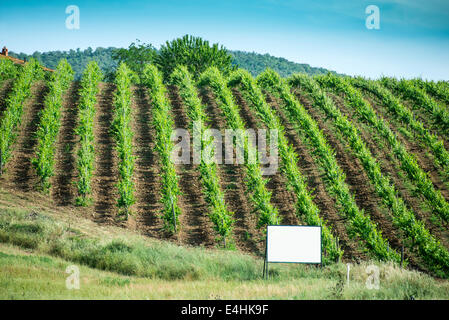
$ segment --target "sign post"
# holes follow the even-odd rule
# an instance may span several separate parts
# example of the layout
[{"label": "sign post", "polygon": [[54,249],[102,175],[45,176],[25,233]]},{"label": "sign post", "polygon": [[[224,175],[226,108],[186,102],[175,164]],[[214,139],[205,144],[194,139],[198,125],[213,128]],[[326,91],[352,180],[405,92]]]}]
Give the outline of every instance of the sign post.
[{"label": "sign post", "polygon": [[263,278],[268,278],[268,263],[292,263],[315,264],[322,265],[322,243],[321,226],[271,225],[267,227],[266,242],[265,257],[264,261]]}]

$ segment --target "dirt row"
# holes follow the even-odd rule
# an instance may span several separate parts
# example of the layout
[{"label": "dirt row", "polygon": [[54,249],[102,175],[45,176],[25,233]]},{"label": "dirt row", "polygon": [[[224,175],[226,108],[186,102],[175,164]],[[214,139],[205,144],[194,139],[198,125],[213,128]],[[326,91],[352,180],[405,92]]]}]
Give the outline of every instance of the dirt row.
[{"label": "dirt row", "polygon": [[[358,129],[362,138],[365,142],[373,155],[379,163],[384,174],[389,177],[397,190],[399,196],[403,199],[407,206],[414,211],[419,219],[425,222],[427,228],[440,240],[444,243],[445,237],[440,228],[438,228],[429,221],[429,214],[423,211],[422,206],[422,201],[413,192],[413,190],[405,178],[405,174],[401,170],[397,161],[388,150],[388,148],[370,127],[362,121],[355,115],[353,110],[345,105],[342,97],[331,94],[329,94],[339,108],[353,123]],[[396,228],[389,222],[391,226],[391,232],[386,233],[382,227],[383,232],[391,242],[391,239],[399,245],[402,232]],[[412,265],[418,267],[420,258],[413,252],[406,252],[406,256],[411,260]],[[386,218],[389,214],[388,210],[383,210]],[[383,219],[391,222],[391,217]]]},{"label": "dirt row", "polygon": [[[210,247],[217,247],[216,234],[207,213],[209,209],[203,194],[200,174],[197,164],[177,165],[180,186],[181,228],[175,236],[164,231],[161,215],[163,207],[160,202],[161,184],[160,160],[155,147],[155,131],[152,124],[152,102],[145,88],[133,87],[132,114],[131,125],[134,133],[135,161],[134,176],[136,202],[131,209],[134,214],[125,222],[118,218],[117,198],[118,166],[115,144],[110,128],[113,117],[113,101],[115,85],[107,83],[100,83],[94,128],[95,136],[95,172],[93,182],[93,205],[82,209],[75,206],[77,173],[76,168],[77,138],[74,131],[77,121],[77,109],[79,84],[74,82],[65,96],[62,113],[60,133],[56,142],[55,169],[50,197],[55,207],[72,209],[90,217],[99,224],[112,224],[136,230],[150,237],[169,240],[181,244]],[[336,154],[337,160],[347,177],[347,182],[360,208],[369,214],[395,249],[401,247],[401,232],[394,227],[386,209],[376,195],[358,159],[353,156],[333,127],[305,96],[297,91],[297,97],[317,122]],[[285,128],[286,135],[299,157],[298,165],[305,178],[323,217],[339,237],[341,246],[345,251],[344,260],[364,260],[366,256],[357,240],[348,235],[345,220],[340,215],[334,199],[326,190],[324,174],[320,169],[309,147],[298,133],[297,128],[286,117],[282,110],[281,103],[272,97],[266,99],[280,117]],[[29,194],[36,193],[37,178],[31,164],[36,145],[35,133],[47,88],[42,81],[32,86],[32,94],[26,105],[11,159],[6,166],[6,171],[0,178],[1,187],[11,189],[18,194]],[[233,232],[233,242],[238,250],[260,255],[264,249],[264,239],[262,231],[257,226],[257,216],[254,212],[245,181],[245,170],[242,165],[222,164],[217,167],[228,209],[234,212],[235,224]],[[417,212],[432,232],[447,244],[447,233],[430,226],[429,215],[421,210],[421,201],[415,197],[397,169],[398,165],[373,138],[373,133],[361,121],[354,121],[372,152],[380,162],[384,172],[390,176],[407,204]],[[273,175],[268,177],[267,189],[272,193],[272,204],[278,209],[284,224],[302,224],[295,211],[295,195],[286,188],[286,179],[279,169]],[[210,90],[202,89],[199,93],[208,115],[207,125],[222,132],[229,127],[223,114]],[[176,128],[190,128],[187,110],[176,87],[169,86],[167,95],[172,105],[172,114]],[[243,98],[239,90],[232,90],[247,128],[266,128]],[[355,120],[354,114],[344,104],[340,96],[331,96],[348,118]],[[407,148],[418,154],[417,145],[401,136]],[[415,257],[412,252],[406,254],[414,263]],[[427,160],[422,156],[419,161]],[[439,183],[435,175],[435,184]]]},{"label": "dirt row", "polygon": [[296,153],[299,157],[299,169],[306,179],[308,186],[313,192],[314,201],[320,210],[322,216],[329,224],[334,231],[335,235],[338,236],[341,248],[344,250],[344,260],[348,261],[353,260],[362,260],[367,258],[357,239],[350,237],[347,231],[347,222],[340,214],[335,198],[326,191],[325,182],[325,173],[321,170],[317,161],[312,153],[312,149],[302,140],[297,131],[298,126],[289,121],[282,109],[282,102],[268,94],[267,101],[275,111],[285,129],[286,136],[290,143],[294,146]]},{"label": "dirt row", "polygon": [[448,131],[444,130],[443,126],[439,125],[436,121],[431,115],[429,111],[423,107],[419,106],[413,101],[410,99],[402,99],[401,102],[402,104],[412,110],[414,116],[416,120],[421,121],[428,130],[442,139],[444,143],[445,148],[449,150],[449,140]]}]

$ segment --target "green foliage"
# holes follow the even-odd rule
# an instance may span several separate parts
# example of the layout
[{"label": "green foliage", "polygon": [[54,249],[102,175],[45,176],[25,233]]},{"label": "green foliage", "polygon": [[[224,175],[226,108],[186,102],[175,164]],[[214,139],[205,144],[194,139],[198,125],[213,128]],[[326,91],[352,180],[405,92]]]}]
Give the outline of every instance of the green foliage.
[{"label": "green foliage", "polygon": [[2,81],[6,79],[13,79],[17,77],[20,73],[20,68],[23,68],[12,61],[13,60],[0,58],[0,81]]},{"label": "green foliage", "polygon": [[11,147],[15,140],[17,134],[16,130],[22,118],[23,112],[23,105],[25,101],[30,95],[32,82],[42,77],[43,73],[41,68],[37,61],[32,58],[24,67],[20,67],[17,71],[18,73],[17,77],[14,81],[13,87],[8,97],[5,102],[5,108],[0,123],[0,174],[2,173],[4,165],[7,163],[11,154]]},{"label": "green foliage", "polygon": [[[224,194],[220,187],[221,183],[217,171],[217,166],[215,162],[204,161],[202,156],[199,167],[203,184],[203,190],[207,202],[210,208],[209,216],[214,224],[214,227],[218,234],[225,240],[232,234],[232,226],[234,221],[232,217],[233,213],[228,210],[224,199]],[[199,98],[192,78],[186,67],[182,66],[174,70],[170,80],[179,87],[181,97],[188,108],[188,113],[193,129],[193,134],[200,137],[201,144],[200,149],[201,155],[204,150],[212,141],[205,141],[203,134],[207,128],[205,123],[206,115],[204,108]]]},{"label": "green foliage", "polygon": [[99,47],[94,50],[89,47],[84,50],[77,49],[75,50],[63,51],[35,52],[31,55],[28,55],[24,53],[18,53],[10,52],[9,54],[12,56],[22,60],[30,60],[30,58],[34,58],[44,66],[51,69],[56,69],[59,61],[65,58],[69,64],[70,64],[74,71],[74,80],[80,80],[87,65],[91,61],[95,61],[97,63],[104,74],[110,75],[109,80],[113,82],[113,75],[118,64],[112,57],[113,52],[117,49],[112,47],[105,48]]},{"label": "green foliage", "polygon": [[136,77],[136,80],[141,77],[145,65],[148,64],[154,63],[157,53],[156,49],[150,44],[145,44],[140,42],[140,40],[137,40],[137,44],[133,42],[127,49],[122,48],[114,50],[111,57],[119,63],[124,62],[131,70],[135,72],[138,77]]},{"label": "green foliage", "polygon": [[272,69],[282,77],[287,77],[297,73],[305,73],[311,75],[327,74],[329,70],[322,68],[311,67],[310,65],[297,63],[288,60],[284,58],[272,56],[268,54],[261,54],[253,52],[234,51],[230,51],[233,65],[246,70],[250,72],[254,77],[265,71],[267,68]]},{"label": "green foliage", "polygon": [[119,198],[117,202],[118,207],[123,210],[124,216],[128,217],[130,206],[135,202],[134,191],[133,173],[134,169],[135,158],[132,153],[133,148],[132,143],[133,133],[130,125],[131,117],[131,83],[132,71],[128,68],[126,64],[122,62],[117,69],[115,83],[117,89],[114,96],[114,118],[111,127],[116,143],[116,149],[118,153],[119,161],[119,181],[117,185],[119,194]]},{"label": "green foliage", "polygon": [[[127,55],[126,51],[132,49],[139,60],[135,63],[136,68],[139,64],[139,61],[148,61],[153,54],[153,46],[149,44],[143,44],[139,42],[131,45],[128,49],[111,47],[105,48],[99,47],[93,51],[91,48],[84,50],[79,49],[67,51],[36,52],[31,55],[20,53],[18,54],[10,51],[10,55],[21,59],[26,59],[35,58],[43,65],[51,69],[55,69],[59,60],[65,58],[70,64],[75,72],[75,79],[80,80],[88,62],[92,61],[96,61],[105,76],[105,81],[113,82],[114,78],[115,70],[117,66],[117,59],[122,59],[135,71],[132,61],[126,59]],[[254,76],[256,76],[267,68],[271,68],[284,77],[291,75],[298,72],[304,72],[311,75],[322,74],[329,72],[329,70],[322,68],[316,68],[309,65],[292,62],[285,59],[272,56],[268,54],[262,54],[237,51],[228,51],[232,57],[232,65],[246,69]],[[113,58],[116,54],[116,59]]]},{"label": "green foliage", "polygon": [[81,80],[80,99],[78,107],[79,111],[79,118],[78,125],[75,132],[79,138],[79,143],[80,147],[78,151],[77,165],[78,175],[77,187],[79,196],[76,200],[77,204],[83,206],[87,205],[92,201],[89,197],[92,191],[91,186],[91,181],[93,174],[95,158],[94,135],[94,129],[95,107],[97,100],[96,96],[98,92],[98,85],[102,78],[102,75],[97,63],[91,60],[88,64]]},{"label": "green foliage", "polygon": [[356,87],[361,88],[374,94],[381,100],[383,105],[386,106],[390,113],[413,131],[418,139],[426,145],[431,151],[434,156],[435,163],[440,166],[442,166],[447,173],[449,173],[449,152],[445,149],[443,141],[433,134],[425,127],[421,121],[416,120],[412,111],[402,104],[400,100],[396,97],[387,89],[383,87],[376,82],[367,80],[359,77],[350,80],[352,85]]},{"label": "green foliage", "polygon": [[255,210],[258,214],[258,227],[262,227],[268,225],[276,225],[280,224],[281,220],[277,209],[270,203],[271,199],[271,193],[266,188],[267,179],[263,178],[258,157],[255,157],[254,161],[248,161],[250,154],[257,155],[257,151],[254,145],[250,143],[248,136],[244,133],[245,129],[245,125],[239,114],[239,108],[234,101],[232,93],[228,87],[225,79],[216,67],[210,67],[201,75],[200,82],[200,86],[209,86],[215,94],[217,101],[225,116],[228,125],[235,131],[236,135],[235,147],[239,150],[243,150],[245,162],[245,182],[250,193],[250,198]]},{"label": "green foliage", "polygon": [[443,102],[447,104],[449,104],[449,86],[448,82],[442,81],[435,82],[433,81],[425,81],[421,79],[414,79],[410,81],[416,86],[422,89],[423,89],[429,94],[435,97]]},{"label": "green foliage", "polygon": [[163,83],[162,75],[154,65],[146,65],[143,73],[142,82],[148,89],[149,94],[152,100],[153,123],[152,124],[156,132],[156,149],[159,155],[159,160],[161,163],[162,189],[162,197],[161,201],[164,206],[163,217],[166,229],[174,233],[176,227],[179,223],[178,217],[181,213],[178,203],[178,197],[180,193],[178,182],[179,181],[174,164],[171,158],[172,151],[174,147],[171,137],[174,122],[171,113],[171,106],[166,96],[166,89]]},{"label": "green foliage", "polygon": [[[324,135],[316,123],[306,110],[295,98],[286,82],[277,74],[273,70],[269,70],[258,76],[258,82],[261,87],[278,97],[283,101],[285,110],[286,110],[291,120],[298,124],[303,131],[313,149],[314,154],[317,155],[316,160],[325,173],[327,182],[327,188],[330,194],[334,196],[337,202],[342,208],[341,214],[346,218],[349,223],[349,234],[358,235],[365,243],[367,248],[378,258],[384,260],[400,261],[400,257],[398,253],[389,249],[388,242],[383,238],[381,233],[376,226],[366,214],[357,206],[354,196],[352,195],[346,182],[346,176],[338,164],[334,152],[328,144]],[[267,124],[275,122],[279,123],[279,119],[274,114],[268,106],[263,109]]]},{"label": "green foliage", "polygon": [[43,191],[48,191],[50,184],[49,179],[54,175],[54,162],[55,142],[59,133],[61,112],[63,101],[63,95],[69,87],[73,79],[73,72],[71,67],[66,60],[61,60],[55,72],[51,75],[51,79],[49,83],[49,91],[45,99],[44,108],[40,114],[40,120],[36,134],[37,138],[37,148],[36,157],[32,159],[32,163],[40,180],[40,186]]},{"label": "green foliage", "polygon": [[425,90],[414,84],[414,80],[404,80],[406,79],[399,80],[392,78],[387,78],[385,77],[380,80],[380,83],[394,92],[401,94],[404,98],[409,99],[414,102],[414,109],[424,109],[432,118],[436,125],[442,127],[445,132],[449,132],[449,112],[444,105],[440,104],[428,95]]},{"label": "green foliage", "polygon": [[[417,220],[413,212],[407,208],[403,200],[399,196],[389,178],[383,175],[379,164],[373,156],[363,140],[354,124],[348,118],[342,114],[340,110],[312,78],[303,75],[295,75],[288,81],[292,86],[299,87],[308,94],[312,99],[313,106],[321,109],[326,113],[327,117],[333,120],[333,124],[346,139],[355,156],[360,160],[367,174],[377,193],[382,198],[383,202],[392,212],[394,225],[403,231],[404,235],[410,240],[410,248],[417,247],[427,266],[437,274],[445,276],[449,276],[449,253],[446,248],[439,243],[429,232],[421,221]],[[354,90],[349,88],[344,79],[326,76],[326,79],[320,78],[318,79],[324,86],[336,89],[340,87],[347,89],[346,94],[349,99],[356,99],[353,95]]]},{"label": "green foliage", "polygon": [[189,72],[192,74],[194,79],[197,79],[201,73],[205,71],[209,67],[215,67],[226,75],[233,69],[232,64],[232,57],[224,47],[217,44],[210,45],[208,41],[201,39],[203,38],[186,35],[181,38],[178,38],[169,42],[167,40],[166,44],[161,46],[156,62],[159,68],[163,73],[165,79],[169,79],[168,78],[177,66],[183,65],[187,67]]},{"label": "green foliage", "polygon": [[331,75],[319,76],[317,79],[322,86],[329,88],[337,92],[345,95],[345,101],[372,127],[376,130],[383,139],[387,142],[395,157],[399,160],[402,169],[406,172],[409,179],[417,188],[417,190],[423,197],[427,201],[428,205],[446,221],[449,221],[449,204],[441,194],[439,190],[436,190],[428,174],[419,165],[414,155],[409,153],[404,146],[390,129],[390,125],[383,119],[378,116],[372,107],[363,97],[361,93],[350,85],[349,81],[342,78]]}]

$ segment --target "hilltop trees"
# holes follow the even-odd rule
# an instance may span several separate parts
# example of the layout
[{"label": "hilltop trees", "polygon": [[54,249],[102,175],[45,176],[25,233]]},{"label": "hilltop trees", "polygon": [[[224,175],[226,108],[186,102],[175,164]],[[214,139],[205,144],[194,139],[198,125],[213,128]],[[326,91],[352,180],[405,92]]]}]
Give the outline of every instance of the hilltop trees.
[{"label": "hilltop trees", "polygon": [[210,45],[208,41],[202,39],[202,38],[189,35],[182,36],[184,37],[168,41],[157,51],[151,44],[137,43],[132,43],[128,49],[118,49],[114,51],[113,58],[120,62],[124,62],[141,77],[145,64],[154,64],[163,74],[164,80],[168,80],[173,71],[179,66],[187,66],[189,72],[193,75],[194,79],[197,79],[199,75],[209,67],[215,67],[221,72],[226,75],[235,68],[233,65],[233,59],[229,52],[222,46],[215,44]]},{"label": "hilltop trees", "polygon": [[234,68],[232,64],[232,57],[226,49],[218,44],[214,44],[210,45],[208,41],[201,39],[203,38],[186,35],[181,38],[178,38],[169,42],[167,40],[166,44],[161,46],[158,56],[156,58],[156,63],[161,71],[162,70],[165,80],[169,77],[176,67],[182,65],[187,66],[189,72],[190,72],[196,80],[201,73],[205,71],[208,67],[215,67],[222,73],[226,75]]}]

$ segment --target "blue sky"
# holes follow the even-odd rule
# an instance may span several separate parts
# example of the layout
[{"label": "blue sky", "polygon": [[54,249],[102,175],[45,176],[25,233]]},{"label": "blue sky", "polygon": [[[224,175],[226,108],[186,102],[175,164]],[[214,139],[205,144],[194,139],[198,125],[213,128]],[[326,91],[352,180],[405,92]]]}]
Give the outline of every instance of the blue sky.
[{"label": "blue sky", "polygon": [[[323,1],[234,0],[132,1],[90,1],[71,0],[67,1],[2,1],[0,5],[0,46],[7,45],[12,51],[30,53],[37,51],[63,50],[92,47],[126,47],[136,39],[158,46],[164,42],[185,34],[191,34],[203,37],[212,42],[219,42],[229,49],[268,53],[298,62],[331,69],[338,72],[375,78],[384,75],[402,77],[420,77],[437,80],[449,80],[449,1],[443,0],[421,1],[417,0]],[[380,11],[380,30],[368,30],[365,26],[365,8],[369,5],[377,5]],[[65,25],[66,15],[65,10],[68,5],[77,5],[80,10],[80,30],[68,30]]]}]

